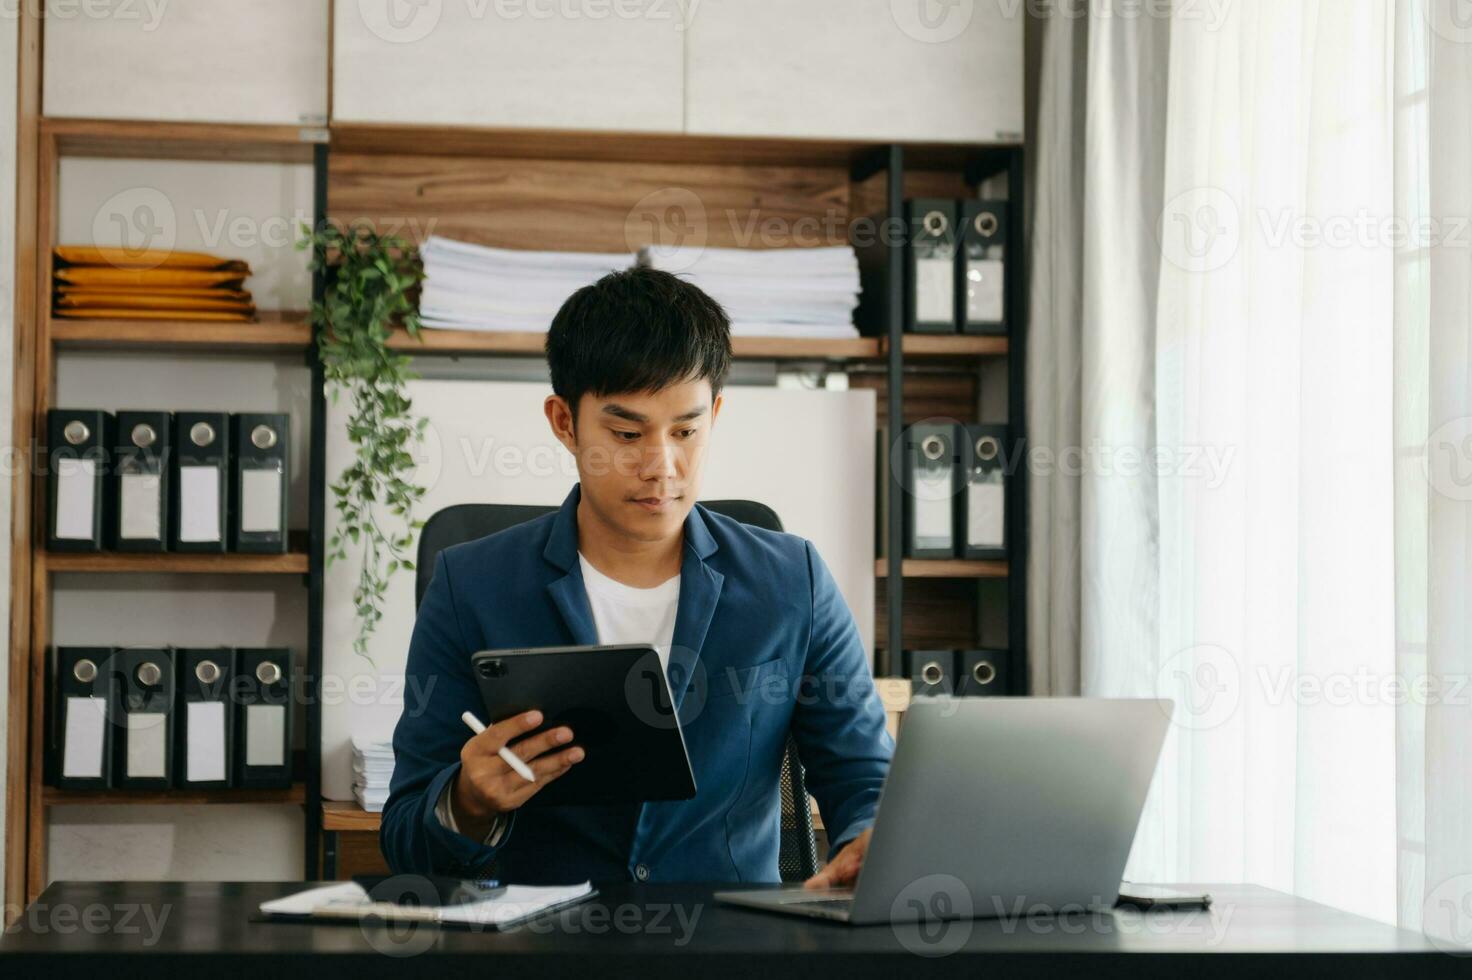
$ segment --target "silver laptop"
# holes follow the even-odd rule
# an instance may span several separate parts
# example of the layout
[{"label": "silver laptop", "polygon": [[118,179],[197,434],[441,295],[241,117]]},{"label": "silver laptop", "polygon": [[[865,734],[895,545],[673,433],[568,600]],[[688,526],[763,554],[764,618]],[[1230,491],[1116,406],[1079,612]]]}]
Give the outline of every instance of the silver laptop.
[{"label": "silver laptop", "polygon": [[716,900],[751,908],[863,924],[1020,915],[1037,910],[1109,907],[1118,899],[1121,878],[1169,723],[1173,702],[1153,699],[995,698],[917,697],[907,711],[881,799],[866,859],[854,889],[816,891],[793,888],[717,892]]}]

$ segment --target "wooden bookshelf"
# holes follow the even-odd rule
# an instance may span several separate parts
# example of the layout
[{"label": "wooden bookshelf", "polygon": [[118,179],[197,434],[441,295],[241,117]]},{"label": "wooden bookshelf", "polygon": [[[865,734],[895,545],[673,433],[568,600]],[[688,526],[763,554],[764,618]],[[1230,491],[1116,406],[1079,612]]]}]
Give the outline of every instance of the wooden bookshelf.
[{"label": "wooden bookshelf", "polygon": [[[1010,572],[1007,561],[994,561],[951,559],[905,559],[902,564],[902,575],[907,578],[1006,578]],[[876,560],[875,573],[878,578],[888,576],[887,560],[882,558]]]},{"label": "wooden bookshelf", "polygon": [[41,138],[51,141],[58,155],[112,158],[312,163],[314,144],[328,142],[329,134],[326,128],[277,125],[152,121],[43,117],[40,121]]},{"label": "wooden bookshelf", "polygon": [[377,833],[380,828],[381,814],[377,812],[366,812],[355,802],[323,801],[322,829],[331,832],[350,832]]},{"label": "wooden bookshelf", "polygon": [[262,311],[256,321],[237,323],[177,320],[88,320],[51,317],[49,321],[50,340],[60,350],[129,350],[171,352],[266,353],[304,351],[312,342],[312,331],[307,313],[295,311]]},{"label": "wooden bookshelf", "polygon": [[129,553],[107,552],[81,553],[45,552],[37,556],[37,563],[46,571],[60,573],[203,574],[306,574],[309,569],[309,556],[303,549],[279,554],[263,554]]},{"label": "wooden bookshelf", "polygon": [[298,782],[284,789],[154,790],[134,790],[120,789],[98,790],[68,790],[46,786],[43,791],[43,803],[48,806],[67,805],[144,805],[303,804],[305,800],[305,785]]}]

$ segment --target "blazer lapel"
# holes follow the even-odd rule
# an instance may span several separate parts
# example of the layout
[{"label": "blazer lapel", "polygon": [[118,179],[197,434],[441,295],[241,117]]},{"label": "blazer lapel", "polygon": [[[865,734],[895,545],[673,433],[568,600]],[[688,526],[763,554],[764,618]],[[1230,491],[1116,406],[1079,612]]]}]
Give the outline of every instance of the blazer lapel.
[{"label": "blazer lapel", "polygon": [[[701,649],[720,597],[724,576],[706,564],[705,559],[718,548],[703,517],[703,508],[697,503],[687,517],[684,528],[684,553],[682,558],[680,592],[667,672],[675,711],[679,711],[693,678],[699,673]],[[704,695],[702,686],[699,697],[703,707]]]},{"label": "blazer lapel", "polygon": [[547,584],[546,591],[563,619],[576,645],[597,645],[597,636],[577,555],[577,508],[580,497],[580,485],[575,484],[559,509],[543,553],[545,559],[565,573]]}]

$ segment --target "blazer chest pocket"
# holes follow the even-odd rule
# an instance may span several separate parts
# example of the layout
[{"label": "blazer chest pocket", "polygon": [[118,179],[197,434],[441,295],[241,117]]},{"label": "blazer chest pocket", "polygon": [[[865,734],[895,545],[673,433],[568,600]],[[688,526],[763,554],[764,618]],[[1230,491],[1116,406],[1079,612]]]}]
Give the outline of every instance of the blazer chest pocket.
[{"label": "blazer chest pocket", "polygon": [[778,658],[753,665],[739,666],[727,666],[711,669],[707,675],[707,700],[734,699],[745,704],[789,704],[792,700],[792,693],[788,688],[788,665],[784,659]]}]

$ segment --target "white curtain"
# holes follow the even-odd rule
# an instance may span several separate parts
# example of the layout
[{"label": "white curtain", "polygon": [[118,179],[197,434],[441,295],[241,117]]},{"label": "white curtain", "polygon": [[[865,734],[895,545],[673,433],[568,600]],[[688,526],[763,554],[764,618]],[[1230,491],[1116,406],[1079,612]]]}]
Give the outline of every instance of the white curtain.
[{"label": "white curtain", "polygon": [[[1091,4],[1092,16],[1040,21],[1033,328],[1029,425],[1035,442],[1062,457],[1072,433],[1061,421],[1076,387],[1082,472],[1033,476],[1034,574],[1033,690],[1068,694],[1072,657],[1084,695],[1167,695],[1177,700],[1176,718],[1127,875],[1136,880],[1251,880],[1410,927],[1462,884],[1471,897],[1472,773],[1468,768],[1469,703],[1425,705],[1424,679],[1452,688],[1467,672],[1468,504],[1426,478],[1426,436],[1440,425],[1472,478],[1472,427],[1455,429],[1468,414],[1469,244],[1417,240],[1426,218],[1472,213],[1472,38],[1449,38],[1460,22],[1409,0],[1243,0],[1229,5],[1180,4],[1174,17],[1124,16],[1107,4]],[[1085,90],[1070,100],[1057,97],[1078,68],[1059,65],[1070,49],[1087,58]],[[1076,561],[1051,520],[1078,501]],[[1077,304],[1046,294],[1073,264],[1083,270]],[[1070,377],[1038,361],[1050,357],[1078,365]],[[1087,149],[1081,156],[1066,140],[1082,131]]]}]

